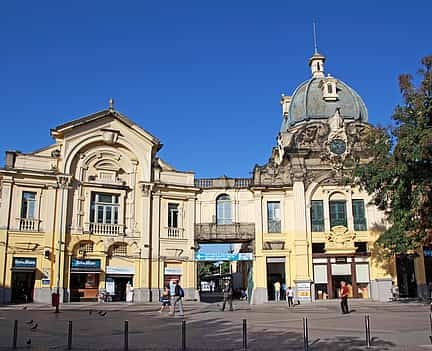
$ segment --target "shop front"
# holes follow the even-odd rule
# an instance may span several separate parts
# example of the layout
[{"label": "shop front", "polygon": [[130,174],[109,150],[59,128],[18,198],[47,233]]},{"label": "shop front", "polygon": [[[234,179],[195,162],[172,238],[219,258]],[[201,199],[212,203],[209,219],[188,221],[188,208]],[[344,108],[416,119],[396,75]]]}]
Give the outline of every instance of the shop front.
[{"label": "shop front", "polygon": [[111,301],[126,301],[126,289],[128,282],[132,285],[135,272],[134,267],[124,267],[106,266],[106,279],[105,283],[106,293],[109,294]]},{"label": "shop front", "polygon": [[98,301],[99,288],[100,272],[101,263],[99,259],[80,259],[72,258],[71,264],[70,285],[70,297],[71,302],[90,301]]},{"label": "shop front", "polygon": [[13,258],[12,275],[12,282],[11,286],[12,290],[11,303],[24,303],[33,302],[34,290],[35,279],[36,265],[36,258],[18,257]]},{"label": "shop front", "polygon": [[286,257],[267,257],[266,261],[267,283],[267,288],[268,300],[275,300],[275,290],[274,286],[276,282],[280,282],[279,283],[281,287],[285,282],[285,267]]},{"label": "shop front", "polygon": [[368,257],[355,255],[349,256],[344,256],[340,255],[336,256],[325,255],[320,257],[314,255],[313,260],[314,282],[314,295],[316,300],[338,298],[341,281],[345,281],[349,289],[350,297],[359,298],[369,298],[370,283]]},{"label": "shop front", "polygon": [[170,281],[173,280],[178,280],[181,284],[181,279],[183,272],[183,268],[182,270],[181,264],[169,263],[168,262],[165,266],[164,271],[164,287],[169,286]]}]

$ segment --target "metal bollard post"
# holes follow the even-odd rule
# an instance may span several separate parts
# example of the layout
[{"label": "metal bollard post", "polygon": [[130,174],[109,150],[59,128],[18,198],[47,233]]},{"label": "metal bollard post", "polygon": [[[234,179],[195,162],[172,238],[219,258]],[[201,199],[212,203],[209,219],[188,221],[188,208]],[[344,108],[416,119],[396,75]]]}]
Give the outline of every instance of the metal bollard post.
[{"label": "metal bollard post", "polygon": [[307,317],[304,317],[303,319],[303,323],[304,341],[304,350],[307,351],[309,350],[309,343],[308,339],[309,335],[308,330],[308,322]]},{"label": "metal bollard post", "polygon": [[245,319],[243,319],[243,350],[247,350],[248,346],[247,345],[247,320]]},{"label": "metal bollard post", "polygon": [[14,324],[13,337],[13,343],[12,348],[15,349],[17,348],[17,344],[18,330],[18,320],[14,320]]},{"label": "metal bollard post", "polygon": [[370,322],[369,315],[365,315],[365,326],[366,344],[367,348],[369,348],[371,347],[371,343],[370,326]]},{"label": "metal bollard post", "polygon": [[429,337],[430,339],[432,345],[432,313],[430,313],[430,327],[431,333]]},{"label": "metal bollard post", "polygon": [[68,350],[72,349],[72,321],[69,321],[68,324],[68,335],[67,348]]},{"label": "metal bollard post", "polygon": [[124,323],[124,350],[128,350],[128,320],[125,320]]},{"label": "metal bollard post", "polygon": [[181,336],[182,338],[182,349],[183,351],[186,350],[186,321],[184,320],[182,320]]}]

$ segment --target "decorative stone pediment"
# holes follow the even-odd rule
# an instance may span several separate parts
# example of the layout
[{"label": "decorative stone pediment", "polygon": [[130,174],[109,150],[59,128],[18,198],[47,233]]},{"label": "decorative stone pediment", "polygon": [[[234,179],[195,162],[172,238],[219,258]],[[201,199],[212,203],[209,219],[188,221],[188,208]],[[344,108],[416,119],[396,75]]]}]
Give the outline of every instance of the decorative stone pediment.
[{"label": "decorative stone pediment", "polygon": [[326,236],[325,249],[327,254],[342,253],[355,253],[356,249],[355,244],[356,232],[351,232],[344,226],[334,226],[331,230]]},{"label": "decorative stone pediment", "polygon": [[253,181],[254,185],[292,185],[291,166],[287,163],[279,165],[271,158],[266,165],[262,166],[256,166],[254,170],[254,174]]},{"label": "decorative stone pediment", "polygon": [[323,123],[315,122],[316,123],[311,123],[301,128],[295,133],[294,138],[294,142],[292,146],[298,149],[310,148],[315,147],[321,147],[322,144],[326,139],[330,131],[329,125]]}]

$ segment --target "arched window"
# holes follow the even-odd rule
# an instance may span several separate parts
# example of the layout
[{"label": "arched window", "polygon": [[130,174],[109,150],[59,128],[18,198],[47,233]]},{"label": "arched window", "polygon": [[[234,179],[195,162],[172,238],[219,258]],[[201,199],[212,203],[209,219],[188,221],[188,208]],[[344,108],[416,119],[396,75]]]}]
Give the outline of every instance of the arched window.
[{"label": "arched window", "polygon": [[317,62],[317,71],[320,71],[321,69],[320,64],[321,63]]},{"label": "arched window", "polygon": [[331,83],[327,84],[328,95],[329,94],[333,94],[333,87]]},{"label": "arched window", "polygon": [[231,207],[231,201],[229,195],[225,194],[222,194],[217,198],[216,203],[217,212],[216,214],[217,220],[217,224],[231,224],[232,222]]}]

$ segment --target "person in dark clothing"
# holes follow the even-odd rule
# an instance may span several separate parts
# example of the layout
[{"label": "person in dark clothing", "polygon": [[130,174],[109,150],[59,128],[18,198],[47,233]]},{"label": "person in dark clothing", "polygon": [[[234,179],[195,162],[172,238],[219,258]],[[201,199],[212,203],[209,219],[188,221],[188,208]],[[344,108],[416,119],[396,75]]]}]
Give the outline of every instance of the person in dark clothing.
[{"label": "person in dark clothing", "polygon": [[340,295],[341,301],[341,306],[342,314],[346,314],[349,313],[348,304],[348,300],[349,290],[347,286],[345,281],[341,281]]},{"label": "person in dark clothing", "polygon": [[223,284],[223,295],[224,299],[223,300],[223,304],[221,310],[224,311],[227,301],[229,304],[229,310],[232,311],[233,311],[232,301],[233,289],[231,281],[232,280],[226,279]]}]

